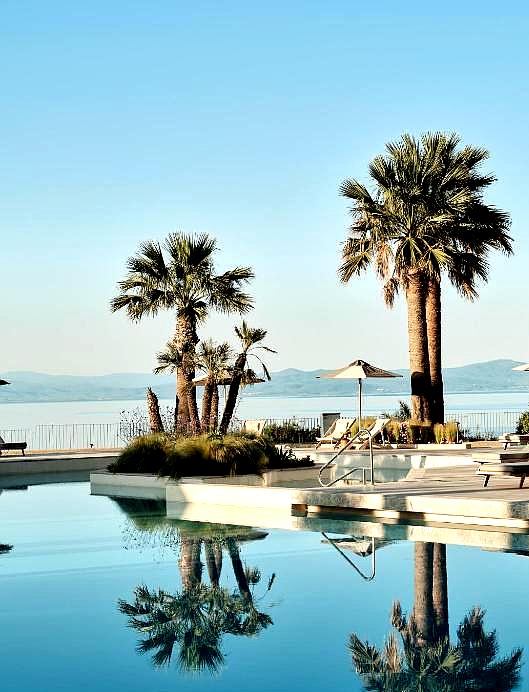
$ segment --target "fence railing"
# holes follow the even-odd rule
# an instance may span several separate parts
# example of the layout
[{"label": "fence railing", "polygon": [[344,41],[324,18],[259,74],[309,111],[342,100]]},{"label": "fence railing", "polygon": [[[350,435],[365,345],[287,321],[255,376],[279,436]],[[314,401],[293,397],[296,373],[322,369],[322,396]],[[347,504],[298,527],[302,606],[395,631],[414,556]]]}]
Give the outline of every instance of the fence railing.
[{"label": "fence railing", "polygon": [[505,432],[514,432],[516,428],[521,411],[512,410],[502,411],[491,410],[483,412],[469,411],[450,411],[445,414],[445,420],[459,421],[461,434],[465,437],[488,439],[493,439]]},{"label": "fence railing", "polygon": [[[102,449],[123,447],[133,437],[148,433],[148,427],[145,422],[136,423],[103,423],[61,424],[38,425],[32,428],[0,429],[0,436],[7,442],[27,442],[28,450],[45,450]],[[446,413],[446,420],[454,420],[459,422],[463,437],[494,439],[504,432],[514,431],[521,411],[508,410],[506,411],[451,411]],[[293,435],[293,439],[281,439],[277,441],[293,442],[305,440],[305,433],[313,433],[320,425],[320,417],[286,417],[282,418],[261,418],[267,426],[275,426],[291,430],[288,434]]]}]

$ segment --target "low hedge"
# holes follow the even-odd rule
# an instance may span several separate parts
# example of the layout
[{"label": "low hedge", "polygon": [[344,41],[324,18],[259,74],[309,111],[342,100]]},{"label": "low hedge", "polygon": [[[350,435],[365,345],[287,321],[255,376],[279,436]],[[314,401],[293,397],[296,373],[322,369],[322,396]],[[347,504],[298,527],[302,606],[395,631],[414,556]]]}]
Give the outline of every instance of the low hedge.
[{"label": "low hedge", "polygon": [[176,438],[162,434],[151,434],[134,439],[121,453],[117,460],[108,466],[109,470],[114,473],[139,473],[170,477],[176,479],[186,476],[224,476],[254,474],[261,474],[267,470],[281,468],[296,468],[314,464],[310,458],[297,459],[289,448],[277,448],[273,442],[265,436],[258,437],[246,434],[214,435]]}]

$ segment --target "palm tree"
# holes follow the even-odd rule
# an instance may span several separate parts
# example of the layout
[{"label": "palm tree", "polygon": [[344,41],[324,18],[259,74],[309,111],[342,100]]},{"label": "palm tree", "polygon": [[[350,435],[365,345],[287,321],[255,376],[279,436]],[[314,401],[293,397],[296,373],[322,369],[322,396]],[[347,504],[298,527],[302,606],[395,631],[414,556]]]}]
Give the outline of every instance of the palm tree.
[{"label": "palm tree", "polygon": [[512,252],[508,215],[483,202],[483,190],[494,181],[493,177],[479,173],[479,167],[489,154],[485,150],[472,147],[457,148],[460,141],[456,134],[428,133],[418,141],[406,134],[399,142],[387,145],[387,156],[377,156],[368,169],[376,186],[373,197],[357,180],[346,180],[341,187],[341,193],[353,201],[351,234],[343,248],[340,276],[344,283],[373,264],[383,282],[386,303],[391,306],[399,289],[404,289],[408,306],[408,324],[413,416],[419,420],[443,422],[444,414],[441,361],[441,276],[444,271],[459,291],[468,298],[477,297],[476,281],[487,277],[487,254],[490,249],[499,249],[507,253]]},{"label": "palm tree", "polygon": [[[249,358],[253,357],[257,359],[262,367],[264,376],[268,380],[272,379],[266,366],[255,351],[263,350],[269,353],[277,353],[276,351],[260,343],[267,337],[267,331],[259,328],[252,328],[243,320],[241,325],[235,327],[235,332],[241,343],[241,350],[236,358],[223,414],[220,426],[220,434],[226,434],[233,416],[235,409],[240,388],[244,381],[245,375],[248,371],[247,365]],[[256,374],[251,371],[252,376]]]},{"label": "palm tree", "polygon": [[522,649],[518,648],[505,657],[497,659],[498,647],[496,631],[486,632],[484,626],[484,611],[477,607],[473,608],[460,625],[457,632],[457,644],[451,644],[447,636],[425,643],[418,642],[412,617],[408,622],[399,605],[397,601],[392,608],[391,622],[393,630],[387,638],[383,649],[379,649],[367,642],[362,642],[354,632],[350,637],[349,649],[356,672],[360,675],[365,689],[370,691],[391,692],[461,692],[466,689],[478,692],[510,692],[519,684]]},{"label": "palm tree", "polygon": [[197,367],[206,372],[206,380],[203,391],[201,422],[202,431],[216,430],[218,419],[218,405],[219,399],[218,390],[219,384],[226,375],[228,371],[232,354],[231,348],[227,342],[216,344],[210,339],[200,343],[197,353]]},{"label": "palm tree", "polygon": [[153,241],[148,241],[141,244],[137,253],[126,261],[127,273],[124,279],[118,283],[119,293],[111,302],[112,312],[124,309],[132,320],[137,321],[148,315],[154,316],[161,310],[173,310],[176,314],[176,325],[174,337],[174,346],[181,355],[181,363],[177,371],[177,394],[179,401],[178,417],[180,426],[186,429],[189,423],[195,432],[200,431],[200,425],[193,382],[195,370],[195,347],[198,342],[197,327],[205,319],[210,308],[227,313],[235,312],[243,315],[252,308],[252,299],[241,289],[254,275],[250,267],[237,267],[221,274],[215,272],[213,258],[217,248],[216,240],[207,234],[189,235],[177,232],[168,235],[163,244]]},{"label": "palm tree", "polygon": [[[158,365],[153,369],[153,373],[157,375],[165,373],[176,374],[181,366],[182,364],[182,355],[178,350],[174,342],[168,342],[164,351],[159,352],[156,357]],[[177,430],[178,426],[179,401],[178,390],[177,387],[175,398],[174,421],[174,429]]]},{"label": "palm tree", "polygon": [[152,433],[164,433],[164,428],[159,409],[159,404],[157,396],[149,386],[147,389],[147,407],[150,431]]}]

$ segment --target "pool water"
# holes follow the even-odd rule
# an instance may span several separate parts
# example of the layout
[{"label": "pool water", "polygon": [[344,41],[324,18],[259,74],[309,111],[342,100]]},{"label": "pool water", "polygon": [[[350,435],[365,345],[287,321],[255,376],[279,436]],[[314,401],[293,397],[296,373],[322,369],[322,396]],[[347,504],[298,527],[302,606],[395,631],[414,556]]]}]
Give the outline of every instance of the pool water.
[{"label": "pool water", "polygon": [[[40,485],[0,491],[0,543],[13,545],[12,550],[0,554],[0,686],[1,692],[83,690],[171,691],[178,690],[320,690],[324,689],[437,690],[491,690],[529,689],[529,673],[525,664],[529,650],[528,606],[529,564],[528,556],[452,545],[446,546],[448,621],[451,644],[458,643],[458,627],[475,606],[484,611],[484,631],[495,631],[499,650],[486,657],[472,634],[480,634],[480,611],[474,611],[474,626],[463,633],[467,647],[451,650],[431,644],[416,627],[433,627],[428,588],[443,550],[430,544],[401,541],[380,542],[376,548],[376,576],[370,581],[364,580],[335,547],[367,575],[371,576],[370,542],[359,536],[347,538],[329,534],[332,544],[320,533],[168,520],[163,503],[92,496],[87,482]],[[415,601],[419,612],[415,628],[401,629],[407,638],[409,659],[395,672],[391,656],[371,679],[357,671],[373,653],[361,643],[367,641],[381,650],[392,629],[390,614],[396,599],[408,617]],[[517,678],[516,649],[522,649],[520,674]],[[350,648],[352,634],[358,660],[353,661]],[[439,660],[452,672],[440,671]],[[485,643],[494,649],[491,637]]]}]

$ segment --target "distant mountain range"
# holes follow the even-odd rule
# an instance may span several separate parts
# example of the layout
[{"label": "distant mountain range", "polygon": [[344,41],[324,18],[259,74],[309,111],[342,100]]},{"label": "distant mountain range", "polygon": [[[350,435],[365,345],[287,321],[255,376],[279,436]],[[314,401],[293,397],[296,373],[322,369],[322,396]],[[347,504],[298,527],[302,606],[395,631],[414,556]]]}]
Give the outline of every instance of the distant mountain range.
[{"label": "distant mountain range", "polygon": [[[140,373],[122,373],[97,376],[76,376],[54,375],[32,372],[5,372],[0,375],[12,384],[0,387],[0,403],[117,400],[135,400],[144,398],[146,386],[151,386],[161,399],[174,398],[174,377]],[[521,363],[508,358],[444,369],[445,393],[491,392],[529,392],[529,373],[513,372],[512,368]],[[268,397],[298,397],[349,396],[356,386],[349,380],[315,379],[327,370],[306,371],[295,369],[286,369],[272,374],[272,381],[254,386],[245,390],[245,396]],[[365,394],[407,394],[409,390],[409,372],[405,370],[396,370],[403,378],[364,381]]]}]

